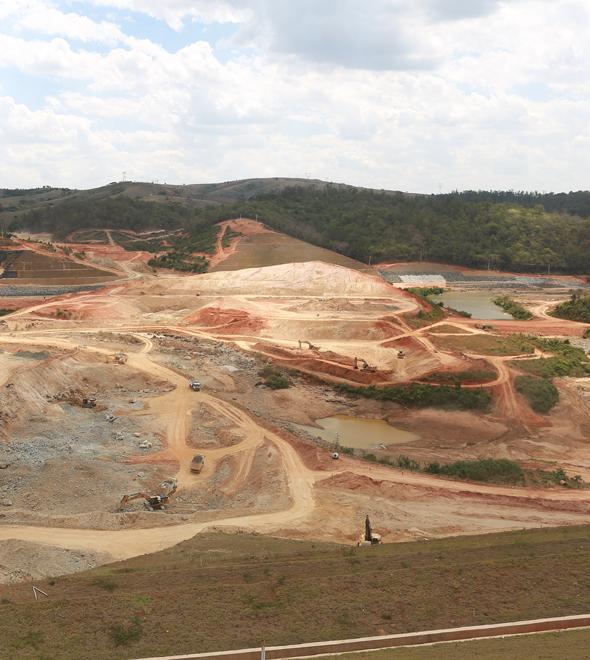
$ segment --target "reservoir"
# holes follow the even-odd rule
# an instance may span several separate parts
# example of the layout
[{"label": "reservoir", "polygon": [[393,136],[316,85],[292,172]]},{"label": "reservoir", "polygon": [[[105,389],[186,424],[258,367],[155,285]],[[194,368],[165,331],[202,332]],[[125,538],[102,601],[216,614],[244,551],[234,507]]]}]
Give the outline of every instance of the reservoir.
[{"label": "reservoir", "polygon": [[512,316],[503,311],[503,310],[492,302],[496,295],[480,290],[469,291],[449,290],[440,295],[430,297],[434,301],[442,301],[444,305],[452,308],[456,310],[470,313],[474,319],[491,320],[511,320]]},{"label": "reservoir", "polygon": [[320,437],[328,442],[335,442],[337,433],[339,437],[339,443],[343,446],[358,449],[369,449],[378,447],[381,443],[383,445],[403,444],[415,441],[421,437],[416,434],[394,427],[383,420],[366,418],[352,417],[344,415],[338,415],[316,420],[320,428],[303,425],[296,425],[313,436]]}]

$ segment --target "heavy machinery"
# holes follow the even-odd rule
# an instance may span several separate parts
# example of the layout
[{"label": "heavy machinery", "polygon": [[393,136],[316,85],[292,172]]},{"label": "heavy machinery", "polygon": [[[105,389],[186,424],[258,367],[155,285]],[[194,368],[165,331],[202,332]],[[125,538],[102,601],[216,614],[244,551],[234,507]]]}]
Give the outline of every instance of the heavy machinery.
[{"label": "heavy machinery", "polygon": [[115,354],[113,359],[116,364],[126,364],[128,358],[126,354],[122,352],[119,352]]},{"label": "heavy machinery", "polygon": [[401,350],[398,350],[397,357],[399,359],[404,359],[406,354],[405,351]]},{"label": "heavy machinery", "polygon": [[475,328],[478,329],[486,331],[490,331],[494,329],[494,326],[490,324],[475,324]]},{"label": "heavy machinery", "polygon": [[189,387],[194,391],[200,391],[201,389],[201,384],[199,381],[192,379],[189,383]]},{"label": "heavy machinery", "polygon": [[94,397],[86,397],[82,399],[81,407],[84,408],[95,408],[96,406],[96,398]]},{"label": "heavy machinery", "polygon": [[359,369],[359,362],[362,366],[362,371],[374,372],[376,371],[376,367],[370,366],[365,359],[356,357],[354,359],[354,369]]},{"label": "heavy machinery", "polygon": [[307,344],[309,350],[311,350],[320,351],[319,346],[314,345],[310,342],[306,340],[298,340],[299,348],[299,349],[303,349],[303,345]]},{"label": "heavy machinery", "polygon": [[366,515],[365,522],[365,532],[359,541],[358,546],[368,546],[377,545],[381,543],[381,535],[377,533],[373,532],[369,517],[370,516]]},{"label": "heavy machinery", "polygon": [[200,473],[204,466],[204,456],[200,454],[196,454],[193,458],[191,462],[190,467],[191,472],[196,473]]},{"label": "heavy machinery", "polygon": [[164,481],[159,485],[157,494],[150,495],[143,492],[138,492],[123,496],[119,505],[119,511],[123,511],[126,505],[131,501],[138,499],[144,499],[145,506],[149,511],[161,510],[164,504],[166,504],[177,488],[177,483],[176,479],[172,478]]}]

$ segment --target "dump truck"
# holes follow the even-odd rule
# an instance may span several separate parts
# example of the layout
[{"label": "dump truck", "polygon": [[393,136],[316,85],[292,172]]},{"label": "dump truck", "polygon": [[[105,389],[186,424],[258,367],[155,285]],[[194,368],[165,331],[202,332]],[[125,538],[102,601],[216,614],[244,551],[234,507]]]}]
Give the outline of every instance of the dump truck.
[{"label": "dump truck", "polygon": [[204,466],[204,456],[200,454],[196,454],[193,458],[191,462],[190,467],[191,472],[196,473],[200,473]]},{"label": "dump truck", "polygon": [[189,387],[194,391],[200,391],[201,387],[201,383],[198,381],[194,379],[189,382]]}]

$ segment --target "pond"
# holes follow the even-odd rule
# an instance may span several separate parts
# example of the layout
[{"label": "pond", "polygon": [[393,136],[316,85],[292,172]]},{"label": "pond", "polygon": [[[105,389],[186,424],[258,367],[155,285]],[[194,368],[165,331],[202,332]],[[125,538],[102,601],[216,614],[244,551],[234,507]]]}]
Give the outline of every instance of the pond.
[{"label": "pond", "polygon": [[364,449],[376,448],[380,445],[404,444],[419,439],[418,435],[395,427],[382,420],[376,419],[353,417],[341,415],[315,420],[320,428],[304,425],[296,425],[313,436],[320,437],[329,442],[335,442],[338,435],[340,445],[351,448]]},{"label": "pond", "polygon": [[486,320],[509,320],[513,317],[502,310],[502,309],[493,303],[493,298],[496,296],[485,291],[469,291],[449,290],[440,295],[430,297],[435,301],[442,301],[444,305],[460,311],[471,313],[472,318]]}]

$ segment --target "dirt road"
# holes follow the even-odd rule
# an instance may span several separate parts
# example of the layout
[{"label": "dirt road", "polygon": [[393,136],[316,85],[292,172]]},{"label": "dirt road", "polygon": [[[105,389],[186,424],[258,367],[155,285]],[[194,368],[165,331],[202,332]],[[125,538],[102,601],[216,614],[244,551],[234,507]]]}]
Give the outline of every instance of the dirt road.
[{"label": "dirt road", "polygon": [[[139,352],[129,354],[127,364],[133,368],[171,383],[176,387],[167,394],[149,399],[150,410],[166,422],[167,446],[163,453],[177,461],[180,488],[190,489],[194,477],[188,468],[194,452],[186,443],[186,418],[198,404],[205,404],[231,421],[242,432],[243,442],[228,448],[205,450],[207,470],[213,472],[218,461],[231,454],[239,461],[236,474],[241,474],[240,465],[250,460],[253,451],[266,440],[273,443],[279,451],[287,480],[291,502],[287,509],[277,512],[226,518],[154,529],[95,530],[19,525],[0,526],[0,540],[16,539],[45,543],[62,548],[106,552],[114,559],[122,559],[159,550],[182,541],[207,528],[214,527],[244,528],[251,531],[268,533],[282,529],[296,528],[312,514],[315,507],[314,484],[335,475],[350,473],[402,485],[413,485],[455,493],[474,493],[484,496],[552,502],[590,503],[587,492],[571,490],[539,490],[459,482],[418,473],[406,472],[345,458],[333,470],[315,471],[308,469],[295,449],[290,443],[260,425],[241,409],[204,392],[192,392],[183,376],[149,358],[152,341],[136,331],[133,335],[142,339],[143,345]],[[107,355],[112,351],[103,348],[87,346],[81,348],[73,341],[63,337],[33,336],[29,335],[16,337],[0,336],[0,343],[75,349]]]}]

